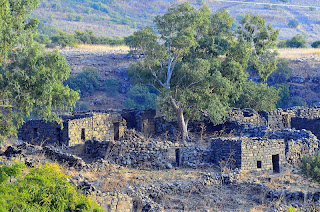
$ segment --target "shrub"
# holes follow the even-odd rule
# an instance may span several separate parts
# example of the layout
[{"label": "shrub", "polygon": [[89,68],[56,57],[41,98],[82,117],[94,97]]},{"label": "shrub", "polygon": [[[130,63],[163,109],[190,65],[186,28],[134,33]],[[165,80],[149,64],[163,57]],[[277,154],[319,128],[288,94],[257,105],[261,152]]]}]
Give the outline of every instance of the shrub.
[{"label": "shrub", "polygon": [[73,47],[77,45],[79,42],[80,41],[76,39],[73,34],[67,33],[59,30],[57,34],[51,37],[52,43],[53,45],[62,47],[63,48],[67,46]]},{"label": "shrub", "polygon": [[309,178],[311,178],[316,181],[319,182],[320,182],[320,152],[319,152],[314,155],[310,156],[305,156],[302,161],[301,166],[301,170],[302,174],[303,174]]},{"label": "shrub", "polygon": [[106,81],[105,79],[104,86],[104,90],[110,95],[116,95],[118,92],[119,85],[119,81],[116,79],[107,79]]},{"label": "shrub", "polygon": [[[92,199],[81,194],[75,189],[77,188],[67,181],[67,176],[62,173],[57,165],[47,164],[25,170],[23,171],[29,174],[23,177],[17,178],[14,182],[10,183],[5,180],[0,183],[0,211],[79,211],[93,211],[97,212],[102,210]],[[0,170],[7,169],[9,174],[17,177],[21,169],[16,165],[10,167],[1,165]],[[14,172],[10,172],[10,171],[14,170]]]},{"label": "shrub", "polygon": [[314,48],[320,48],[320,40],[314,42],[310,45]]},{"label": "shrub", "polygon": [[156,103],[157,95],[155,90],[154,90],[150,87],[140,85],[136,85],[132,87],[131,87],[129,91],[129,95],[127,100],[126,100],[124,105],[125,105],[126,108],[131,108],[144,110],[145,109],[155,109],[156,107]]},{"label": "shrub", "polygon": [[83,72],[75,76],[71,76],[65,83],[67,86],[68,84],[70,88],[74,90],[80,90],[80,94],[83,96],[86,96],[87,94],[91,94],[96,91],[99,87],[99,75],[97,69],[93,67],[89,67],[85,69],[84,68]]},{"label": "shrub", "polygon": [[290,21],[289,19],[288,26],[291,28],[297,28],[299,26],[299,22],[297,20],[293,19],[291,19]]},{"label": "shrub", "polygon": [[307,47],[307,43],[305,37],[303,35],[299,34],[297,34],[297,35],[293,37],[289,40],[286,41],[286,47],[295,48],[305,48]]}]

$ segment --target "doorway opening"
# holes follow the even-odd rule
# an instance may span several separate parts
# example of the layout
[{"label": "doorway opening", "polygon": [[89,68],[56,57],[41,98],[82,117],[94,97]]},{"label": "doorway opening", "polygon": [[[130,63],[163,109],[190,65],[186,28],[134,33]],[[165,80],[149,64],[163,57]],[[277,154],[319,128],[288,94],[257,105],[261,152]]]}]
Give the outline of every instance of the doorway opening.
[{"label": "doorway opening", "polygon": [[119,129],[119,124],[120,126],[119,122],[116,122],[112,125],[114,125],[114,138],[115,142],[117,139],[118,141],[120,136]]},{"label": "doorway opening", "polygon": [[280,173],[280,169],[279,158],[279,154],[275,155],[272,155],[273,172],[276,173]]},{"label": "doorway opening", "polygon": [[179,167],[181,162],[180,160],[181,158],[180,153],[180,149],[176,149],[175,151],[176,159],[176,166]]},{"label": "doorway opening", "polygon": [[81,133],[81,140],[85,141],[86,140],[85,129],[86,128],[82,128]]}]

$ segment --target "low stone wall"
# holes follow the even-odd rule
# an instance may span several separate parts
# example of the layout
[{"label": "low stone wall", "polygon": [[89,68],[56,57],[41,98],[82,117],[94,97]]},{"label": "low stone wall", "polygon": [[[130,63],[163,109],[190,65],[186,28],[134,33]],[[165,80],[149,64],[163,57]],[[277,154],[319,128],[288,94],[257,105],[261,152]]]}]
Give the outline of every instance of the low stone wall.
[{"label": "low stone wall", "polygon": [[169,149],[179,146],[168,141],[165,142],[161,141],[146,141],[142,139],[135,139],[134,141],[130,140],[118,141],[103,141],[91,140],[86,142],[86,153],[95,157],[99,157],[115,163],[120,165],[132,167],[147,168],[158,168],[162,169],[165,168],[172,168],[171,161],[169,155]]}]

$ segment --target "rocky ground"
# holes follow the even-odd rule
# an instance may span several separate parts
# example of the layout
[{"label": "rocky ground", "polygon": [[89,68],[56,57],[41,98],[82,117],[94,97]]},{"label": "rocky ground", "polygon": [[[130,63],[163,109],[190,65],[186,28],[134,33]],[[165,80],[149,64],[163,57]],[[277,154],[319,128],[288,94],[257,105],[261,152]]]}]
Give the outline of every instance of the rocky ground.
[{"label": "rocky ground", "polygon": [[2,148],[0,159],[1,163],[9,164],[13,161],[21,160],[29,166],[35,166],[39,163],[54,162],[58,163],[63,167],[63,171],[69,176],[70,182],[76,185],[83,193],[90,194],[108,211],[210,211],[286,211],[289,206],[297,207],[302,211],[320,211],[320,195],[319,184],[311,181],[300,175],[298,167],[286,166],[280,174],[245,172],[241,172],[237,170],[230,170],[223,166],[209,166],[195,169],[182,167],[168,167],[160,169],[153,169],[148,166],[136,168],[131,168],[124,166],[120,166],[108,160],[102,159],[97,159],[85,154],[84,144],[65,149],[52,147],[41,147],[28,144],[21,144]]}]

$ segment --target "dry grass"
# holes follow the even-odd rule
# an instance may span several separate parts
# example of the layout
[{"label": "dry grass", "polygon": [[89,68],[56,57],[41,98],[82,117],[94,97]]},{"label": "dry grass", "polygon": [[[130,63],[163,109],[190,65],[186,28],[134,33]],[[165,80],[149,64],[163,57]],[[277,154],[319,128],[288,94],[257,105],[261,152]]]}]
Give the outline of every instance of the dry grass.
[{"label": "dry grass", "polygon": [[75,47],[66,47],[65,50],[71,50],[91,52],[100,52],[117,51],[123,51],[127,52],[131,49],[127,46],[118,46],[100,45],[92,45],[84,44],[80,44]]},{"label": "dry grass", "polygon": [[304,58],[308,58],[315,57],[319,62],[320,60],[320,48],[280,48],[282,49],[278,49],[279,55],[279,57],[284,58],[293,59]]}]

